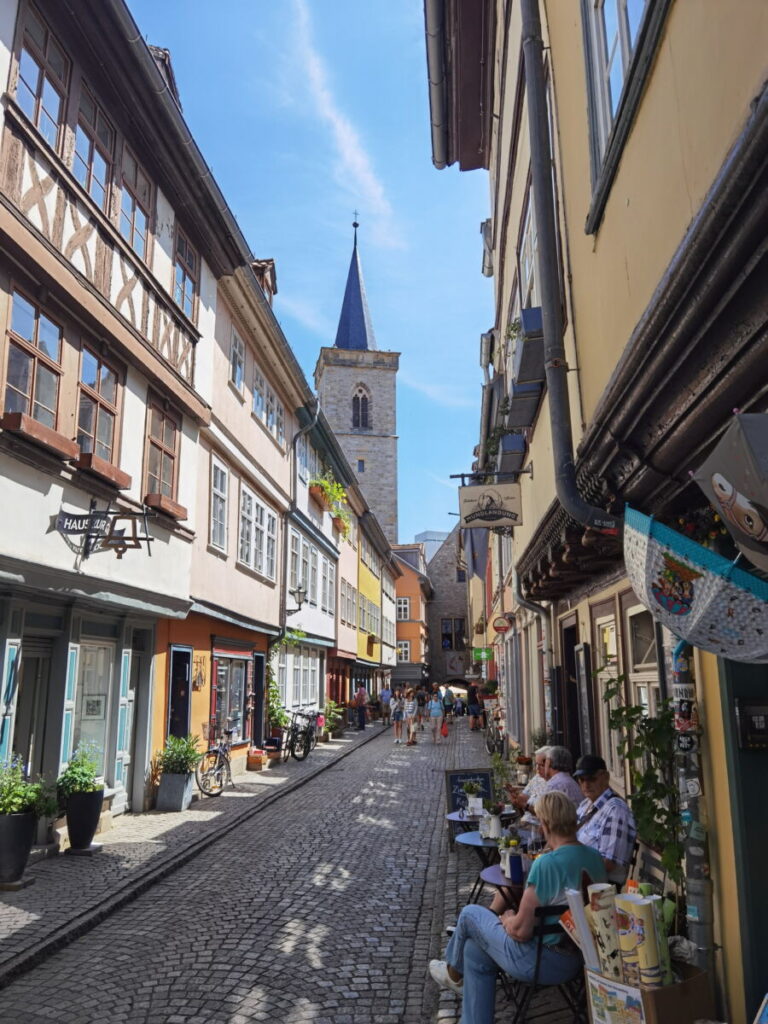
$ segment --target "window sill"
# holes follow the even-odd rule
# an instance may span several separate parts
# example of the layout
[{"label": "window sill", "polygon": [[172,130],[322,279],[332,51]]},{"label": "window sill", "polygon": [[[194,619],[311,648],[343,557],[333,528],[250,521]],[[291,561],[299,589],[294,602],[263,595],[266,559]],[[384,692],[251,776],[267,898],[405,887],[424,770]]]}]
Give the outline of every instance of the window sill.
[{"label": "window sill", "polygon": [[234,383],[229,377],[228,379],[228,385],[230,389],[235,396],[241,404],[245,404],[245,397],[242,392]]},{"label": "window sill", "polygon": [[117,467],[93,453],[81,453],[78,458],[70,460],[74,466],[84,472],[90,473],[111,484],[119,490],[126,490],[130,488],[132,483],[132,477]]},{"label": "window sill", "polygon": [[80,454],[80,449],[78,444],[63,435],[39,422],[27,414],[15,412],[4,414],[0,420],[0,428],[15,433],[42,447],[63,459],[76,459]]},{"label": "window sill", "polygon": [[217,557],[223,561],[227,561],[228,555],[227,551],[216,546],[210,543],[208,543],[206,547],[207,551],[211,554]]},{"label": "window sill", "polygon": [[144,504],[164,514],[177,521],[185,521],[188,517],[188,512],[186,508],[178,504],[166,496],[158,493],[149,493],[144,496]]},{"label": "window sill", "polygon": [[242,562],[236,560],[235,565],[236,569],[266,585],[273,588],[276,586],[276,581],[270,578]]}]

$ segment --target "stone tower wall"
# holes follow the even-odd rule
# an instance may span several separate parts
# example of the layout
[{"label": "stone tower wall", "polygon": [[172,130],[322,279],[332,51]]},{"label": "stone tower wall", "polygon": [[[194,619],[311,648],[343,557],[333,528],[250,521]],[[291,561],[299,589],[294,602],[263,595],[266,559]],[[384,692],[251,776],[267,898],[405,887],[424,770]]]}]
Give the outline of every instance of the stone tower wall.
[{"label": "stone tower wall", "polygon": [[[457,581],[457,571],[459,559],[458,546],[458,528],[456,526],[427,565],[427,573],[433,588],[433,596],[428,606],[428,621],[430,641],[430,680],[442,685],[449,679],[456,679],[464,675],[468,667],[468,652],[443,651],[441,645],[441,618],[465,618],[465,631],[467,631],[467,583]],[[449,672],[449,656],[455,670],[461,665],[461,671]]]}]

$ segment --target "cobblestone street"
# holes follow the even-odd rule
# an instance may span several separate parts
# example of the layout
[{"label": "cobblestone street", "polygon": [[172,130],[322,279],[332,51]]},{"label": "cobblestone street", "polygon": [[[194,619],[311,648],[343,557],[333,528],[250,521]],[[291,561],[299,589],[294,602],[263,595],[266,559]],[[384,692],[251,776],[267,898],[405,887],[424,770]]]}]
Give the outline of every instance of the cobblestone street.
[{"label": "cobblestone street", "polygon": [[[37,1024],[54,1019],[67,1024],[129,1024],[241,1024],[261,1020],[339,1024],[417,1022],[453,1016],[450,1001],[439,1011],[437,989],[426,981],[427,961],[442,950],[446,912],[451,920],[474,866],[447,850],[443,770],[456,765],[475,766],[487,762],[480,736],[470,736],[464,721],[452,728],[450,741],[436,748],[423,735],[417,748],[393,747],[390,732],[377,736],[291,793],[268,804],[65,949],[49,957],[0,992],[0,1022]],[[88,870],[101,871],[97,859],[77,862],[77,882],[86,899]],[[197,805],[198,813],[235,805],[242,798],[235,794]],[[12,913],[14,899],[31,899],[23,893],[5,896],[6,913]],[[36,872],[55,872],[57,861],[38,864]],[[153,815],[139,820],[150,830]]]}]

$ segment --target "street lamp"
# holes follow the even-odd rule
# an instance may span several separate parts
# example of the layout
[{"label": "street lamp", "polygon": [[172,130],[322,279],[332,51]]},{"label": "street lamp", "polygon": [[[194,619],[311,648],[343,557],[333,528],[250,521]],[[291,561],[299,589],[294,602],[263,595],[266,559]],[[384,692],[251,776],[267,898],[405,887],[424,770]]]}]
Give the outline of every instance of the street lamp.
[{"label": "street lamp", "polygon": [[286,615],[291,615],[300,611],[307,596],[307,592],[300,582],[295,589],[289,590],[289,592],[295,599],[297,607],[291,610],[286,610]]}]

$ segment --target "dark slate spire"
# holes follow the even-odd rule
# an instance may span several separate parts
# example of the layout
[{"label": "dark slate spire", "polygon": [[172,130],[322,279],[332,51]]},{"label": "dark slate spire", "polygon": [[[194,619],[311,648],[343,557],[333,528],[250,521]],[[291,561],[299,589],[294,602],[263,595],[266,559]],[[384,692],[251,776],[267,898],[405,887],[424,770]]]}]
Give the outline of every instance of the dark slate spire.
[{"label": "dark slate spire", "polygon": [[355,232],[353,250],[335,343],[336,348],[351,350],[375,350],[377,347],[366,296],[357,245],[357,232],[358,224],[356,220],[353,224]]}]

